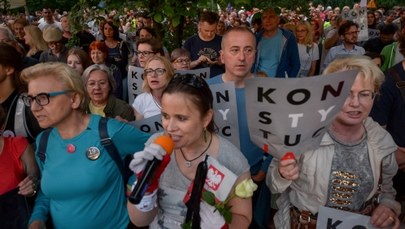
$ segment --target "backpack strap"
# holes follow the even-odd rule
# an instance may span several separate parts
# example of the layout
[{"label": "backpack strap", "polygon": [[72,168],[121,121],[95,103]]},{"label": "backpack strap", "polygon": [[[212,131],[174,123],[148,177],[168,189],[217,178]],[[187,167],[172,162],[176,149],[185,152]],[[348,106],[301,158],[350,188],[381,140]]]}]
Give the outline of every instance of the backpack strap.
[{"label": "backpack strap", "polygon": [[14,131],[16,136],[33,137],[29,135],[28,136],[26,125],[25,106],[24,102],[22,100],[21,94],[20,96],[18,96],[15,113],[14,124]]},{"label": "backpack strap", "polygon": [[386,71],[392,78],[395,82],[396,87],[399,89],[402,97],[402,99],[405,105],[405,81],[401,79],[401,78],[398,71],[394,68],[392,68]]},{"label": "backpack strap", "polygon": [[124,176],[125,178],[124,166],[123,162],[119,154],[117,149],[108,134],[107,126],[108,118],[102,117],[101,116],[99,123],[99,129],[100,141],[103,146],[107,151],[118,167],[122,176],[125,185],[126,182]]},{"label": "backpack strap", "polygon": [[38,147],[37,151],[37,155],[42,163],[46,162],[45,161],[46,155],[46,151],[49,137],[50,133],[52,130],[52,128],[47,128],[49,129],[44,130],[42,135],[41,136]]}]

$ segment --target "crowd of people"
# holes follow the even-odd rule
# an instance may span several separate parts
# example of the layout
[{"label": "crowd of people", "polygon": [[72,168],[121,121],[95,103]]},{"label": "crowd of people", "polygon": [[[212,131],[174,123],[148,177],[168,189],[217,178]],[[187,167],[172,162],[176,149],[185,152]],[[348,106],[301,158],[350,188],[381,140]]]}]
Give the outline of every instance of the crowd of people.
[{"label": "crowd of people", "polygon": [[[0,28],[0,169],[7,179],[0,181],[0,228],[176,228],[315,228],[320,206],[371,216],[370,223],[377,228],[399,228],[405,221],[405,190],[402,184],[405,179],[405,6],[397,6],[392,9],[366,9],[357,3],[350,7],[310,6],[310,16],[291,10],[274,8],[232,9],[216,12],[202,11],[196,19],[187,19],[196,25],[196,33],[183,41],[183,46],[168,50],[157,36],[152,18],[132,10],[93,11],[94,15],[85,12],[87,23],[77,35],[70,32],[68,11],[61,14],[46,6],[36,17],[7,16]],[[245,80],[256,77],[301,78],[346,71],[359,70],[349,94],[335,119],[328,128],[317,148],[303,152],[296,158],[284,160],[266,153],[251,140],[246,105]],[[214,121],[214,96],[209,87],[220,83],[234,83],[240,146],[236,146],[218,133]],[[234,176],[226,193],[226,205],[220,205],[220,194],[215,193],[212,202],[207,199],[210,193],[203,184],[213,178],[208,175],[214,165],[222,168]],[[140,203],[134,204],[126,198],[150,161],[159,161],[157,172]],[[142,93],[130,102],[128,79],[130,65],[143,69]],[[151,134],[143,132],[130,123],[161,115],[162,132]],[[175,145],[169,153],[155,141],[162,135],[169,136]],[[362,25],[347,16],[349,12],[368,12]],[[186,72],[201,68],[209,69],[207,79]],[[241,197],[237,191],[244,185],[252,192]],[[70,39],[79,37],[80,45],[70,48]],[[129,168],[135,175],[128,181],[124,173]],[[368,33],[365,40],[360,40],[359,33],[365,28]]]}]

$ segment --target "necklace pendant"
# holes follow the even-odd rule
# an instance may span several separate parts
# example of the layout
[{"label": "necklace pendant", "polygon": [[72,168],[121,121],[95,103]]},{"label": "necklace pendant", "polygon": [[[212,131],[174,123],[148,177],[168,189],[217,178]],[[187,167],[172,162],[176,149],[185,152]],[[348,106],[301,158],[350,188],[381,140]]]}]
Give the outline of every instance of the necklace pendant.
[{"label": "necklace pendant", "polygon": [[187,168],[191,167],[192,163],[191,165],[191,161],[186,161],[185,163],[186,167],[189,167]]}]

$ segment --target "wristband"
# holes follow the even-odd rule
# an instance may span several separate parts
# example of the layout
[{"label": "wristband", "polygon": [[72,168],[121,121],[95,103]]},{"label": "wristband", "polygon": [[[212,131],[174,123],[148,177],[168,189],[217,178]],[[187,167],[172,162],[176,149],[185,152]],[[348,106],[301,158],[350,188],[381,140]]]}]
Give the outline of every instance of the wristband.
[{"label": "wristband", "polygon": [[157,207],[156,200],[157,202],[157,191],[156,189],[153,193],[146,195],[144,195],[140,203],[136,205],[134,205],[139,211],[144,212],[148,212],[152,210],[156,207]]}]

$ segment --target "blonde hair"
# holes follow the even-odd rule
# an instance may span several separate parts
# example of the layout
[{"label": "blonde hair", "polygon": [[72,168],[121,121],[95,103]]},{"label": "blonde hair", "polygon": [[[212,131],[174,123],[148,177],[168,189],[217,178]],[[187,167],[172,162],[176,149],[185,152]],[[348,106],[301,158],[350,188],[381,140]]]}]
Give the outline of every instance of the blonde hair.
[{"label": "blonde hair", "polygon": [[359,73],[361,73],[365,79],[371,79],[374,83],[374,92],[378,93],[385,78],[383,73],[377,65],[369,59],[364,57],[349,57],[337,59],[330,63],[326,69],[324,70],[323,74],[326,74],[348,70],[359,70]]},{"label": "blonde hair", "polygon": [[26,34],[26,35],[30,36],[31,40],[31,44],[28,44],[30,48],[27,53],[27,57],[28,55],[29,57],[33,55],[39,51],[44,51],[48,50],[48,45],[43,38],[42,32],[37,26],[31,25],[29,25],[24,27],[24,31]]},{"label": "blonde hair", "polygon": [[[167,80],[167,84],[170,81],[174,74],[174,69],[172,65],[168,59],[162,56],[160,56],[154,55],[156,56],[152,56],[146,63],[144,69],[147,69],[151,61],[155,61],[153,60],[160,61],[164,66],[165,71],[166,69],[165,75]],[[151,89],[147,81],[146,75],[144,75],[144,79],[142,87],[143,91],[151,93]]]},{"label": "blonde hair", "polygon": [[[304,26],[307,32],[306,37],[304,39],[304,44],[308,46],[312,46],[313,44],[313,36],[312,27],[310,23],[308,22],[298,22],[295,27],[294,30],[294,35],[297,37],[296,31],[299,26]],[[298,38],[297,41],[298,43]]]},{"label": "blonde hair", "polygon": [[24,69],[21,74],[21,78],[25,83],[29,84],[30,81],[38,78],[42,76],[54,77],[57,81],[61,82],[66,86],[66,90],[69,90],[79,95],[81,101],[78,109],[84,113],[88,107],[89,100],[83,79],[76,71],[65,63],[57,62],[49,62],[45,63],[40,63],[28,68]]}]

